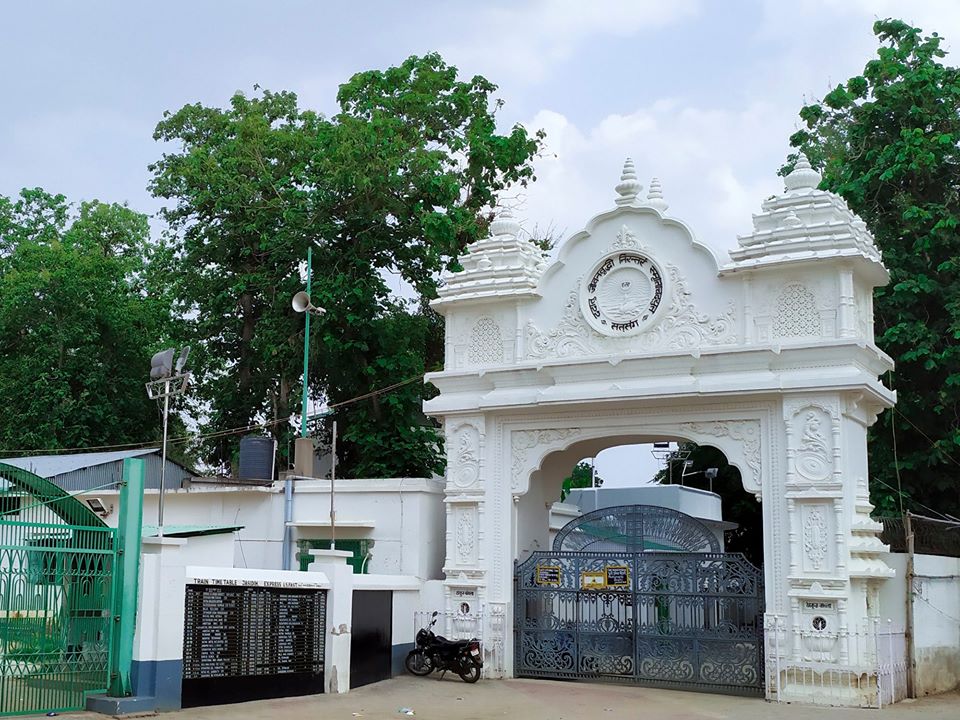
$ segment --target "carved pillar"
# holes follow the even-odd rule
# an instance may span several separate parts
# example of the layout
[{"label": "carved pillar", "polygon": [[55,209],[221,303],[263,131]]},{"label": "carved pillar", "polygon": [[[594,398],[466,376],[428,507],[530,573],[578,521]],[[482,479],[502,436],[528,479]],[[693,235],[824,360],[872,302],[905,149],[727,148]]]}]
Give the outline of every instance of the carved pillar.
[{"label": "carved pillar", "polygon": [[799,573],[799,566],[800,560],[799,556],[800,550],[796,524],[793,520],[797,513],[795,500],[792,498],[787,498],[787,503],[789,530],[788,535],[788,540],[790,548],[790,568],[789,572],[791,577],[796,577]]},{"label": "carved pillar", "polygon": [[844,521],[844,497],[834,498],[835,530],[834,540],[836,548],[836,569],[838,576],[846,576],[846,560],[847,548],[845,540],[846,535],[845,530],[846,523]]},{"label": "carved pillar", "polygon": [[853,273],[850,268],[842,269],[839,275],[839,305],[838,309],[839,319],[839,337],[856,337],[857,333]]}]

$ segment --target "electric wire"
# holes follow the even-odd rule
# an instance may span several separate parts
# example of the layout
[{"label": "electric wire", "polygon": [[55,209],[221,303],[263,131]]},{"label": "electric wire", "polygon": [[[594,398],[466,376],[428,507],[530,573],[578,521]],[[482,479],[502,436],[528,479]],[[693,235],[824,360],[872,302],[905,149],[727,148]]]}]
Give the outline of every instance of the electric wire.
[{"label": "electric wire", "polygon": [[[87,451],[100,451],[144,448],[156,445],[158,441],[137,442],[92,446],[81,446],[68,448],[0,449],[0,455],[19,456]],[[299,415],[292,414],[285,417],[207,433],[193,433],[168,439],[168,443],[180,443],[221,438],[258,429],[263,429],[287,422]],[[418,374],[402,381],[374,390],[352,398],[327,405],[329,409],[344,407],[369,398],[395,390],[424,378],[424,374]],[[4,459],[0,458],[0,464]]]},{"label": "electric wire", "polygon": [[75,498],[81,495],[96,491],[110,488],[114,488],[118,485],[118,481],[113,480],[105,484],[73,492],[69,492],[62,496],[25,505],[21,505],[14,509],[0,513],[0,517],[7,515],[17,515],[28,509],[45,506],[53,502],[67,498]]},{"label": "electric wire", "polygon": [[918,506],[940,517],[945,521],[953,523],[958,521],[955,518],[940,512],[918,501],[908,493],[902,492],[895,487],[878,478],[871,478],[871,482],[876,482],[901,495],[909,499]]}]

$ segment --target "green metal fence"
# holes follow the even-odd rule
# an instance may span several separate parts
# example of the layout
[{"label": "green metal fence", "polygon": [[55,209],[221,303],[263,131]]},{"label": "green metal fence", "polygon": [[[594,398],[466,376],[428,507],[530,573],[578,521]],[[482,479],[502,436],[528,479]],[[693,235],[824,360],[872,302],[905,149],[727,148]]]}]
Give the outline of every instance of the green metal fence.
[{"label": "green metal fence", "polygon": [[0,466],[0,477],[9,481],[5,494],[15,493],[20,499],[16,511],[0,515],[0,716],[83,709],[88,694],[108,689],[112,665],[116,588],[117,531],[102,524],[73,524],[66,519],[83,520],[73,498],[49,497],[25,491],[24,476],[13,477],[6,466]]}]

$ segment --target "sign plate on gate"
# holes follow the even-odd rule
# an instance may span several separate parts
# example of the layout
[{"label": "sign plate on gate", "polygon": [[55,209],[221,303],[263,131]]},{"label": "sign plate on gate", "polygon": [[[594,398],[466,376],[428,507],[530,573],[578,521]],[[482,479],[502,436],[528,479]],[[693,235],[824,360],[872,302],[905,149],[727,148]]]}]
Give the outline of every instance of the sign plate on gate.
[{"label": "sign plate on gate", "polygon": [[535,583],[538,585],[550,585],[557,586],[561,584],[561,567],[553,565],[537,565],[535,569]]},{"label": "sign plate on gate", "polygon": [[606,577],[604,571],[597,571],[592,570],[581,572],[581,588],[584,590],[603,590],[606,586]]},{"label": "sign plate on gate", "polygon": [[605,569],[605,584],[607,588],[628,588],[630,584],[629,568],[626,566],[607,566]]}]

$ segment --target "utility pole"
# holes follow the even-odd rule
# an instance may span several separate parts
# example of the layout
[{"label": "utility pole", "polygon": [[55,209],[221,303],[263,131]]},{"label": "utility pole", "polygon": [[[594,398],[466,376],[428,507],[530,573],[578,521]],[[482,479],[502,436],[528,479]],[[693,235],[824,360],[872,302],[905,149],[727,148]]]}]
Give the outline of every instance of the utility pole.
[{"label": "utility pole", "polygon": [[915,677],[916,673],[915,658],[914,593],[915,563],[915,538],[913,530],[911,513],[907,511],[904,516],[904,527],[907,550],[906,573],[906,625],[905,632],[906,656],[906,671],[907,697],[912,698],[916,697],[915,690]]},{"label": "utility pole", "polygon": [[[311,312],[308,309],[305,313],[305,322],[303,356],[302,398],[301,405],[301,438],[307,438],[308,392],[309,345]],[[312,248],[308,247],[307,251],[306,280],[307,308],[311,306],[309,294],[311,290],[312,262]]]},{"label": "utility pole", "polygon": [[331,467],[330,509],[331,550],[336,550],[336,516],[334,500],[335,496],[336,464],[337,458],[336,454],[337,436],[337,421],[333,419],[332,426],[332,444]]}]

